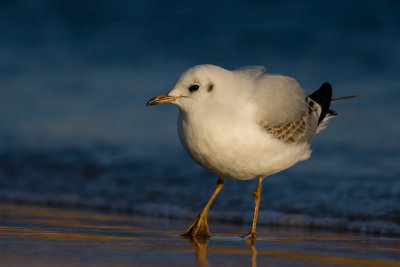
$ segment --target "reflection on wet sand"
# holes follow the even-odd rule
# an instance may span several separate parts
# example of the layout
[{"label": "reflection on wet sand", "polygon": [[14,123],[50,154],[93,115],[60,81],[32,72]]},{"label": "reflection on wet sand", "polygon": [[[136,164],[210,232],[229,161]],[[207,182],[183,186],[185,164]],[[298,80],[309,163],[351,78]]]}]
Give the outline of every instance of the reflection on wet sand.
[{"label": "reflection on wet sand", "polygon": [[[196,238],[188,239],[180,236],[181,230],[185,228],[186,222],[88,212],[0,204],[0,258],[3,265],[34,266],[50,265],[55,266],[81,266],[94,265],[98,266],[153,265],[192,265],[197,262],[199,266],[220,265],[243,266],[271,265],[290,265],[297,264],[311,266],[319,266],[328,264],[336,266],[400,266],[400,241],[396,238],[355,235],[347,233],[312,232],[298,229],[273,229],[260,227],[257,240],[247,240],[239,235],[244,230],[239,226],[221,225],[211,238],[203,239]],[[221,234],[225,232],[238,234]]]},{"label": "reflection on wet sand", "polygon": [[[204,267],[208,267],[209,265],[207,259],[207,246],[209,242],[210,238],[208,237],[201,238],[191,237],[183,237],[186,239],[194,245],[195,249],[197,262],[199,266]],[[248,251],[251,252],[251,265],[252,267],[256,267],[257,265],[257,258],[256,241],[255,239],[251,239],[243,238],[244,243],[245,241],[250,247],[252,249]]]},{"label": "reflection on wet sand", "polygon": [[254,238],[252,238],[245,241],[250,245],[252,254],[251,261],[251,265],[252,267],[256,267],[257,265],[257,261],[256,263],[257,258],[256,241]]},{"label": "reflection on wet sand", "polygon": [[209,241],[209,237],[198,238],[196,237],[182,237],[186,239],[194,245],[196,254],[196,259],[198,263],[198,265],[202,267],[206,267],[209,266],[207,260],[207,246]]}]

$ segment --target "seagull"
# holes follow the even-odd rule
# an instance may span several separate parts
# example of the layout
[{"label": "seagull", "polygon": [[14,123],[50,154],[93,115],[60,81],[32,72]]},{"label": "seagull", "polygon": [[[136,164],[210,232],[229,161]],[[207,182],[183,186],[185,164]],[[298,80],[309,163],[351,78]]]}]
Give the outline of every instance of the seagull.
[{"label": "seagull", "polygon": [[247,180],[257,178],[258,184],[253,194],[255,203],[251,229],[245,237],[253,239],[256,237],[256,226],[262,188],[262,181],[266,177],[286,169],[301,161],[308,159],[311,153],[310,142],[319,131],[325,128],[328,120],[338,114],[330,108],[330,103],[354,97],[350,96],[332,99],[332,89],[330,83],[325,83],[315,92],[307,96],[302,86],[293,78],[277,74],[266,73],[266,68],[262,66],[247,66],[231,71],[218,66],[205,64],[195,66],[184,72],[170,92],[153,98],[147,102],[146,106],[170,103],[178,105],[179,113],[177,125],[179,138],[184,148],[194,161],[207,170],[218,176],[215,190],[207,203],[194,222],[182,235],[190,237],[210,237],[207,220],[209,208],[223,186],[224,178]]}]

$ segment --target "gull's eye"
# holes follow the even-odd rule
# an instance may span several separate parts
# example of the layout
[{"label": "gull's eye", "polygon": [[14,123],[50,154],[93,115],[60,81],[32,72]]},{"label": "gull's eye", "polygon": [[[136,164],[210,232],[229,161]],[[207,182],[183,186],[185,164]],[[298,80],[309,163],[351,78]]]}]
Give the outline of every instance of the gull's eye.
[{"label": "gull's eye", "polygon": [[192,92],[197,91],[199,89],[199,85],[195,84],[194,84],[189,87],[189,91]]}]

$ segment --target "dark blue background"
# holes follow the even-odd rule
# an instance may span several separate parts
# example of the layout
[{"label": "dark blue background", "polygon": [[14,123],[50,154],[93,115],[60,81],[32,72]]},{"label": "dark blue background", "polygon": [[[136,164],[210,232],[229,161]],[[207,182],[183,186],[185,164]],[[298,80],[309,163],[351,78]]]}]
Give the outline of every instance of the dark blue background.
[{"label": "dark blue background", "polygon": [[[335,104],[334,108],[341,114],[313,142],[314,153],[311,159],[266,180],[261,209],[289,216],[299,214],[313,218],[351,218],[399,222],[400,180],[399,104],[400,38],[400,4],[396,1],[210,1],[66,1],[25,0],[21,1],[0,1],[0,195],[1,201],[99,208],[164,216],[184,217],[202,206],[215,182],[214,176],[197,167],[181,149],[176,132],[176,108],[168,105],[150,108],[144,106],[148,99],[171,89],[180,73],[192,65],[210,63],[230,69],[246,65],[265,65],[270,72],[293,76],[311,93],[327,80],[332,84],[335,96],[359,94],[360,98]],[[253,182],[229,181],[215,204],[216,216],[226,210],[239,213],[234,216],[244,217],[252,208]],[[266,217],[263,223],[271,223]]]}]

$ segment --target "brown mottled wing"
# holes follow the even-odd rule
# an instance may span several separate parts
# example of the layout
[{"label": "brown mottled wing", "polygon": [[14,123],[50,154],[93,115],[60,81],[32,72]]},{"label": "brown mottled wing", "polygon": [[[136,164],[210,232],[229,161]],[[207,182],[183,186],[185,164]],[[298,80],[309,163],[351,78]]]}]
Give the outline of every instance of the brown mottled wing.
[{"label": "brown mottled wing", "polygon": [[290,144],[297,144],[311,141],[315,134],[318,126],[318,120],[321,109],[319,105],[314,101],[307,96],[306,100],[308,104],[308,112],[303,112],[298,120],[285,123],[278,125],[270,125],[264,122],[260,122],[260,125],[270,134],[276,138]]}]

